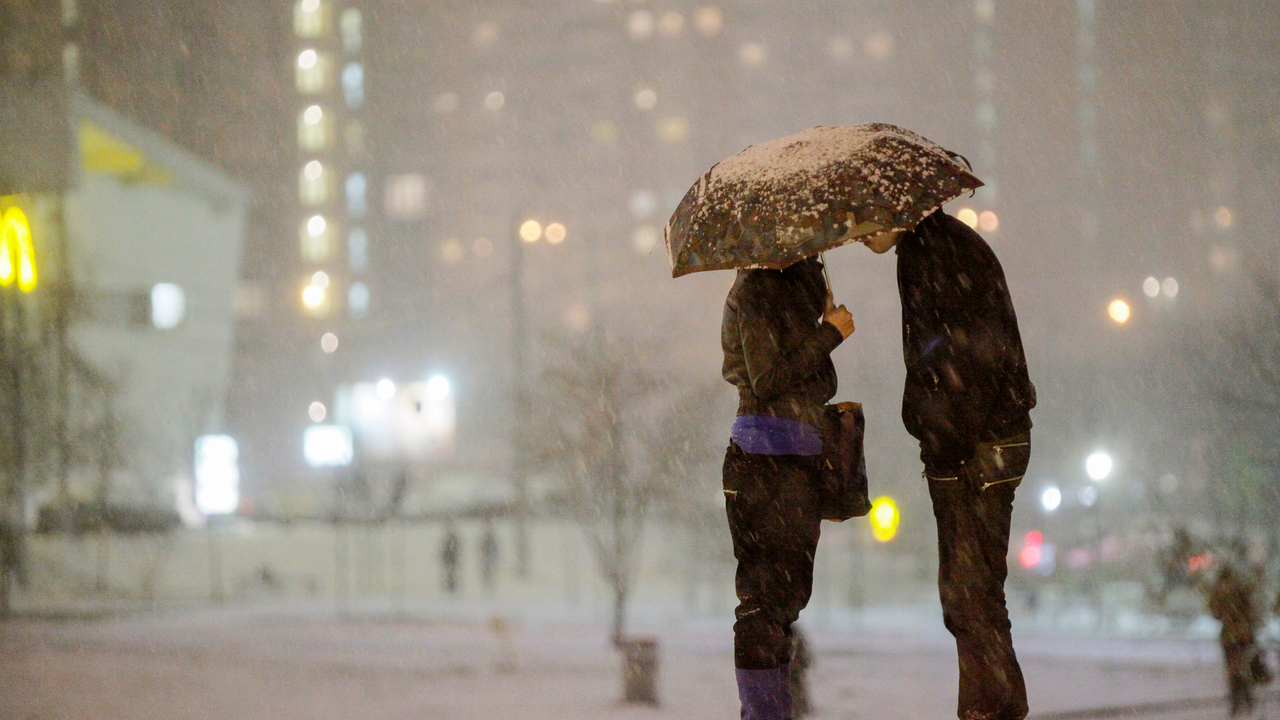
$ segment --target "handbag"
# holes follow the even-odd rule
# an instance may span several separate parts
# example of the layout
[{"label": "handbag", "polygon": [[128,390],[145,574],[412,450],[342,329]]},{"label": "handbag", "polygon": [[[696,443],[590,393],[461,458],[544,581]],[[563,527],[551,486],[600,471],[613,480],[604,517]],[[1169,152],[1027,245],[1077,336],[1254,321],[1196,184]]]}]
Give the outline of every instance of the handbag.
[{"label": "handbag", "polygon": [[860,403],[843,403],[824,406],[823,439],[823,450],[819,460],[819,505],[822,519],[838,522],[867,515],[871,510],[864,453],[865,417]]}]

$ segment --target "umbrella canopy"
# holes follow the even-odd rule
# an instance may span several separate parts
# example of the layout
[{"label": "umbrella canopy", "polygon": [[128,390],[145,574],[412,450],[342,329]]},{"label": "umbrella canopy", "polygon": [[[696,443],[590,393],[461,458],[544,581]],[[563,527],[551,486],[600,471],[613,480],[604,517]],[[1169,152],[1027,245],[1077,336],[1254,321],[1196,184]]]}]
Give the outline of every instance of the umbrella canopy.
[{"label": "umbrella canopy", "polygon": [[756,267],[782,269],[802,259],[882,231],[910,229],[944,203],[983,185],[961,162],[961,158],[917,134],[889,124],[876,123],[856,126],[816,127],[797,134],[750,147],[710,168],[688,191],[667,224],[665,236],[673,277],[704,270]]}]

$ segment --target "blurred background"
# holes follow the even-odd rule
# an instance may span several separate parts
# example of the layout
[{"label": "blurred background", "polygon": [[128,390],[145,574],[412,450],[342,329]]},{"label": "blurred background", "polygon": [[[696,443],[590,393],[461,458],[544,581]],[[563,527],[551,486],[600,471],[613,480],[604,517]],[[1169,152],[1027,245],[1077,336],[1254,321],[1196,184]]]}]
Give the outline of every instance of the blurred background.
[{"label": "blurred background", "polygon": [[[719,319],[732,272],[671,279],[662,238],[666,219],[701,172],[745,146],[819,125],[894,122],[966,156],[987,186],[947,207],[983,234],[1004,262],[1038,396],[1033,463],[1016,503],[1009,588],[1016,628],[1143,637],[1216,632],[1196,586],[1228,548],[1263,570],[1268,604],[1274,595],[1280,416],[1280,15],[1271,1],[946,0],[773,3],[754,0],[542,0],[463,2],[296,0],[4,0],[0,5],[0,430],[4,565],[0,609],[35,616],[255,602],[344,614],[566,615],[613,626],[731,616],[733,567],[718,480],[735,394],[720,378]],[[836,625],[936,610],[934,528],[914,446],[897,417],[903,376],[894,261],[852,246],[827,254],[836,300],[851,307],[859,330],[835,352],[841,399],[865,403],[871,489],[896,509],[825,529],[812,614]]]}]

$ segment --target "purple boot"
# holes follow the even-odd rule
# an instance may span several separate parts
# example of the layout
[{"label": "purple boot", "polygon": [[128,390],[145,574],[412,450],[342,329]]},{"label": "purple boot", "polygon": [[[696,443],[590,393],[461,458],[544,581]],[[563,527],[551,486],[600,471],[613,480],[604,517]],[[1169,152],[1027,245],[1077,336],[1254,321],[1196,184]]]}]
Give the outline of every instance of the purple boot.
[{"label": "purple boot", "polygon": [[790,664],[771,669],[736,669],[736,676],[739,696],[741,704],[741,720],[792,720],[792,699],[790,687]]}]

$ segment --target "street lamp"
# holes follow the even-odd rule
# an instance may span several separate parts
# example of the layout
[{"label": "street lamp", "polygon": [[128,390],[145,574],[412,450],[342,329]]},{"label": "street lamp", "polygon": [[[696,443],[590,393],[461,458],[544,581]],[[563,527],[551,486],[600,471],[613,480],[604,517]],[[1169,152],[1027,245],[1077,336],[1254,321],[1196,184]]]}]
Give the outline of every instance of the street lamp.
[{"label": "street lamp", "polygon": [[1087,457],[1085,464],[1086,471],[1090,478],[1095,481],[1100,481],[1106,479],[1110,474],[1112,469],[1113,463],[1111,456],[1104,452],[1095,452]]}]

